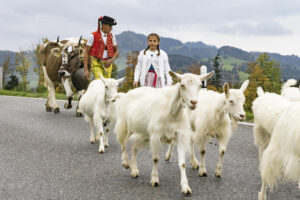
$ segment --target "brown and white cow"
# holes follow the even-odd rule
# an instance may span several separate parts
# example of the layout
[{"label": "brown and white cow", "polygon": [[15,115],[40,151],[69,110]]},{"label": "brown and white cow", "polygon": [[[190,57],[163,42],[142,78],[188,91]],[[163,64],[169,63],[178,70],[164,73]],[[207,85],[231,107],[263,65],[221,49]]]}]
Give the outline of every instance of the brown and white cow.
[{"label": "brown and white cow", "polygon": [[[39,54],[39,58],[43,67],[44,77],[44,84],[48,91],[48,99],[46,103],[46,111],[49,112],[54,111],[54,113],[59,113],[59,108],[55,96],[55,84],[62,82],[64,86],[68,99],[68,103],[63,106],[67,109],[73,108],[72,107],[73,92],[71,86],[71,81],[78,92],[78,101],[83,93],[83,90],[87,88],[88,84],[88,80],[84,78],[83,72],[81,58],[83,54],[83,49],[81,45],[86,43],[86,40],[81,40],[81,37],[78,43],[75,43],[74,40],[64,40],[60,42],[48,42],[43,45],[40,49]],[[81,116],[81,115],[76,108],[76,116]]]}]

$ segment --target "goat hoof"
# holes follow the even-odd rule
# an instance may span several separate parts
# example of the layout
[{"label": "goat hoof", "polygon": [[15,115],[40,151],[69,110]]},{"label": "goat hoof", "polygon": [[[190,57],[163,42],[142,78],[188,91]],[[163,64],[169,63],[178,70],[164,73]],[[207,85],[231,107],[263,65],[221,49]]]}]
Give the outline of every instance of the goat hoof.
[{"label": "goat hoof", "polygon": [[199,176],[203,177],[207,177],[207,173],[206,172],[202,172],[202,174],[200,171]]},{"label": "goat hoof", "polygon": [[52,112],[52,107],[46,106],[46,111],[48,112]]},{"label": "goat hoof", "polygon": [[191,163],[193,169],[195,170],[199,168],[199,164],[195,164]]},{"label": "goat hoof", "polygon": [[65,109],[69,109],[72,108],[72,104],[65,103],[64,106]]},{"label": "goat hoof", "polygon": [[154,187],[158,187],[159,186],[159,182],[155,182],[157,181],[153,182],[150,184]]},{"label": "goat hoof", "polygon": [[100,152],[98,153],[103,154],[105,152],[104,149],[102,149],[98,151]]},{"label": "goat hoof", "polygon": [[76,112],[76,117],[83,117],[83,114],[79,112]]},{"label": "goat hoof", "polygon": [[151,178],[150,184],[154,187],[160,186],[159,185],[159,178],[155,176]]},{"label": "goat hoof", "polygon": [[188,187],[186,189],[182,189],[182,193],[185,195],[189,195],[192,194],[192,190]]},{"label": "goat hoof", "polygon": [[221,174],[217,173],[215,173],[215,177],[217,178],[221,178]]},{"label": "goat hoof", "polygon": [[60,112],[59,108],[55,108],[54,111],[54,113],[59,113]]},{"label": "goat hoof", "polygon": [[131,171],[131,175],[133,178],[137,178],[139,175],[139,170],[137,169],[135,169]]},{"label": "goat hoof", "polygon": [[125,169],[129,169],[129,165],[125,163],[122,163],[122,165]]},{"label": "goat hoof", "polygon": [[165,157],[165,161],[169,161],[170,159],[170,157]]},{"label": "goat hoof", "polygon": [[106,147],[109,147],[109,145],[107,144],[103,145]]}]

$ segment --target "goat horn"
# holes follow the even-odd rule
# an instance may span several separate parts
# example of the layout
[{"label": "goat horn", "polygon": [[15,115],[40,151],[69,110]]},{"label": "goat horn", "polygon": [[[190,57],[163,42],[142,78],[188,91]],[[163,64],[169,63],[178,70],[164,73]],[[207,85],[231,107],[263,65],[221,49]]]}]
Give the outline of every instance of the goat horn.
[{"label": "goat horn", "polygon": [[78,47],[80,47],[81,43],[82,35],[81,35],[78,43]]},{"label": "goat horn", "polygon": [[59,35],[57,38],[57,43],[59,43]]}]

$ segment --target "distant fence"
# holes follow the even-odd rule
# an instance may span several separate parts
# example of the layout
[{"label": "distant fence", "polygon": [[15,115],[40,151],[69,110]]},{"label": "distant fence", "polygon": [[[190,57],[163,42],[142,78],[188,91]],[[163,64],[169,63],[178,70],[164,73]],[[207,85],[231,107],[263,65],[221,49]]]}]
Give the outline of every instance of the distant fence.
[{"label": "distant fence", "polygon": [[0,66],[0,90],[3,89],[3,68],[4,67]]}]

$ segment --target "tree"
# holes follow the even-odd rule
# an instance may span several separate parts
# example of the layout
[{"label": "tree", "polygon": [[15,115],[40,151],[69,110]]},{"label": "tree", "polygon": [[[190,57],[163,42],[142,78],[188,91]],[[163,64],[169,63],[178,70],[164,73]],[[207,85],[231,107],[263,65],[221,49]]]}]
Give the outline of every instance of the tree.
[{"label": "tree", "polygon": [[216,74],[212,77],[210,82],[217,88],[221,88],[222,85],[221,80],[222,76],[221,78],[221,68],[220,70],[221,64],[221,58],[218,53],[213,59],[212,62],[213,60],[213,69],[215,73]]},{"label": "tree", "polygon": [[248,68],[247,72],[250,74],[249,77],[249,84],[247,89],[245,92],[246,101],[245,106],[244,106],[247,111],[251,111],[251,109],[252,103],[257,96],[256,91],[258,86],[260,86],[266,91],[280,93],[281,87],[281,73],[279,67],[280,64],[272,60],[269,60],[269,56],[265,53],[260,55],[259,55],[256,61],[248,64]]},{"label": "tree", "polygon": [[16,75],[15,76],[13,72],[10,76],[10,79],[7,83],[4,88],[7,90],[11,90],[15,88],[17,85],[18,87],[19,81]]},{"label": "tree", "polygon": [[5,82],[7,75],[12,73],[13,71],[13,69],[9,68],[10,66],[10,60],[11,60],[10,56],[6,56],[3,64],[3,77],[1,78],[3,78],[2,82],[4,86],[5,84]]},{"label": "tree", "polygon": [[280,63],[274,60],[270,60],[270,58],[268,54],[266,53],[262,53],[264,54],[259,55],[257,59],[257,63],[262,69],[265,75],[268,76],[270,83],[269,88],[264,88],[266,91],[278,93],[279,94],[281,90],[281,76]]},{"label": "tree", "polygon": [[193,64],[191,65],[193,66],[188,67],[188,72],[199,75],[200,73],[201,64],[199,63],[195,63]]},{"label": "tree", "polygon": [[132,53],[127,54],[127,63],[126,61],[127,66],[125,72],[126,70],[125,76],[125,80],[119,90],[121,92],[127,92],[135,87],[133,87],[134,75],[135,67],[137,64],[139,52],[135,51],[131,52]]},{"label": "tree", "polygon": [[116,78],[118,74],[118,68],[116,64],[114,63],[112,63],[112,67],[111,78]]},{"label": "tree", "polygon": [[16,69],[20,74],[22,78],[22,82],[23,91],[27,91],[28,85],[27,77],[29,68],[30,68],[31,63],[30,62],[26,57],[26,55],[25,51],[21,51],[16,53],[16,63],[17,67]]},{"label": "tree", "polygon": [[37,92],[43,92],[47,89],[44,86],[44,75],[43,70],[38,54],[41,46],[49,41],[47,38],[42,38],[42,44],[37,44],[34,49],[33,59],[34,59],[37,66],[37,68],[34,68],[34,72],[38,75],[38,79]]}]

